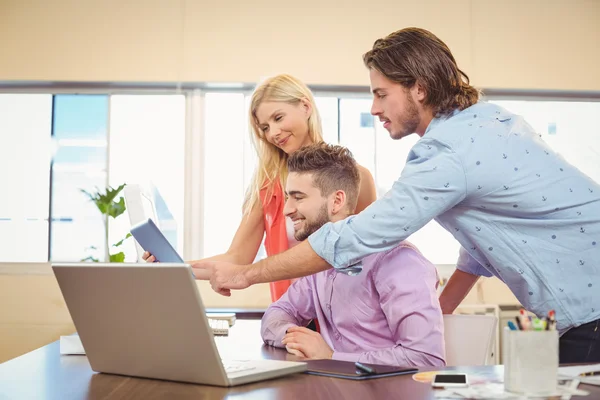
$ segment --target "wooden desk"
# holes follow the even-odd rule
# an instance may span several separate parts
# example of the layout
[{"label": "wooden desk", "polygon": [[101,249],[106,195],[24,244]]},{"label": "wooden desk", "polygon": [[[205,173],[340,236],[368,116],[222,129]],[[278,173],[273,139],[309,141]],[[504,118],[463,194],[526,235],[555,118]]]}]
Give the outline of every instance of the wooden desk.
[{"label": "wooden desk", "polygon": [[[240,397],[247,399],[371,399],[401,398],[414,400],[433,399],[434,395],[430,385],[414,381],[410,375],[357,382],[347,380],[296,374],[288,377],[230,388],[224,388],[93,373],[85,356],[60,356],[58,341],[0,365],[0,400],[41,399],[63,400],[84,399],[216,399]],[[259,321],[238,320],[230,332],[230,336],[216,338],[217,345],[223,358],[252,358],[298,360],[283,350],[264,346],[259,335]],[[499,378],[503,373],[502,366],[485,366],[487,367],[451,368],[470,374],[484,374]],[[580,398],[583,400],[600,399],[600,387],[581,385],[580,388],[590,391],[590,396]]]}]

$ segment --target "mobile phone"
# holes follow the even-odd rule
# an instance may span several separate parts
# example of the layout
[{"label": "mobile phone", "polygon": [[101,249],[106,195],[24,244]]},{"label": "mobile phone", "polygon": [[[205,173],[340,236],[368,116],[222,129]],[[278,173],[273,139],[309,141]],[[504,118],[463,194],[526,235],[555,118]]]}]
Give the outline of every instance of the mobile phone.
[{"label": "mobile phone", "polygon": [[435,387],[445,388],[446,387],[467,387],[468,385],[467,374],[462,374],[456,373],[458,374],[436,374],[432,382],[432,386]]}]

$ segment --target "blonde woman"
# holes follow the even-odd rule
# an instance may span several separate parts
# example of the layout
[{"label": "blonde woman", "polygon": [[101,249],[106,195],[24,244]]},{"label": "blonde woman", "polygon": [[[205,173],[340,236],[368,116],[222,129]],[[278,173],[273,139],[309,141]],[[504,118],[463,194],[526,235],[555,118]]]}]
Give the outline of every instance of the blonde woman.
[{"label": "blonde woman", "polygon": [[[285,199],[283,188],[288,173],[287,168],[288,155],[307,145],[323,141],[320,115],[316,107],[313,95],[306,85],[292,76],[283,74],[268,79],[256,87],[251,99],[249,117],[252,137],[258,156],[258,165],[251,184],[248,189],[244,205],[244,215],[230,246],[226,253],[211,257],[205,260],[227,261],[237,264],[250,264],[255,259],[263,237],[266,251],[269,256],[285,251],[297,243],[294,238],[294,229],[292,221],[283,214]],[[376,199],[376,192],[373,177],[366,168],[359,166],[361,177],[359,196],[355,213],[360,212]],[[272,301],[276,300],[290,287],[291,281],[279,281],[270,284]],[[154,261],[154,257],[147,253],[143,256],[149,261]]]}]

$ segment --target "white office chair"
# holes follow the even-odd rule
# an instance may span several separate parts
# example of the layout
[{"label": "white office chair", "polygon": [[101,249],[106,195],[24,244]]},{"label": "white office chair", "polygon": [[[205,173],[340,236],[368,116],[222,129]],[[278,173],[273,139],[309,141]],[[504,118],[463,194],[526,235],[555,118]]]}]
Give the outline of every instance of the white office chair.
[{"label": "white office chair", "polygon": [[448,366],[473,366],[488,365],[490,359],[494,350],[498,318],[490,315],[444,315],[444,329],[446,356],[446,362]]}]

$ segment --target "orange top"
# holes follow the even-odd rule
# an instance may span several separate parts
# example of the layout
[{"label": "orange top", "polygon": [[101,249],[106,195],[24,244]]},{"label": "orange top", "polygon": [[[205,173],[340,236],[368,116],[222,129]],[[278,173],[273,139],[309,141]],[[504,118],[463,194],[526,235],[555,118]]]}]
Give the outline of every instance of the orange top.
[{"label": "orange top", "polygon": [[[263,214],[265,230],[265,239],[264,244],[267,255],[270,256],[283,252],[289,248],[285,217],[283,211],[285,203],[285,197],[279,180],[277,180],[273,188],[273,192],[267,199],[267,188],[261,189],[259,193],[263,209]],[[271,295],[272,301],[278,300],[287,290],[293,281],[289,280],[284,280],[270,283]]]}]

